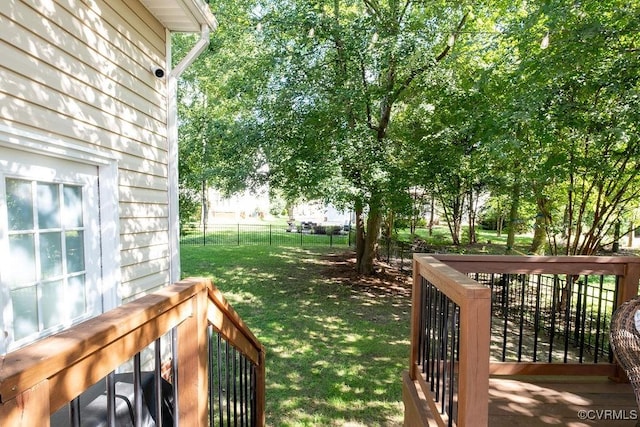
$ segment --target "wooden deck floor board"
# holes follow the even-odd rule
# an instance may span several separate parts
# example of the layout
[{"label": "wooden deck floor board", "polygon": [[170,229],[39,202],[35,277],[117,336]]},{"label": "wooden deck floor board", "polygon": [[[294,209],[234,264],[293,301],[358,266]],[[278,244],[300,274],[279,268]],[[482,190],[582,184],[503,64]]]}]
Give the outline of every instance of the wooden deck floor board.
[{"label": "wooden deck floor board", "polygon": [[594,426],[617,427],[635,426],[640,413],[630,384],[615,383],[605,378],[561,377],[495,377],[490,379],[489,427],[517,427],[558,426],[579,427]]}]

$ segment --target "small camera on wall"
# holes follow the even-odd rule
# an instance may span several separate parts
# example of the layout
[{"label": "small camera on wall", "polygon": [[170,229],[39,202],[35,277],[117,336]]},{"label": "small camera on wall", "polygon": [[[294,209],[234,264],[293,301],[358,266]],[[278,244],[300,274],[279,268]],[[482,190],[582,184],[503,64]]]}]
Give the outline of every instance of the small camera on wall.
[{"label": "small camera on wall", "polygon": [[165,74],[165,72],[163,68],[156,66],[152,66],[151,69],[151,71],[156,78],[164,78]]}]

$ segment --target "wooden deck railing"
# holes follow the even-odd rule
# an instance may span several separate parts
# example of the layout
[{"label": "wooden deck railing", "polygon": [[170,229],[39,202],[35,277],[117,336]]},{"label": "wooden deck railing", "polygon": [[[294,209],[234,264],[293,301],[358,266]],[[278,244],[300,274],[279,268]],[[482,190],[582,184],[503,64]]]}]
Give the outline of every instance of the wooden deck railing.
[{"label": "wooden deck railing", "polygon": [[[405,426],[425,425],[428,411],[439,425],[476,426],[487,425],[488,375],[538,374],[543,375],[590,375],[620,377],[621,373],[608,348],[608,327],[612,311],[623,302],[637,295],[640,276],[640,257],[544,257],[433,255],[415,254],[413,264],[413,290],[410,367],[404,378]],[[496,333],[503,335],[496,341]],[[551,284],[542,286],[545,280]]]},{"label": "wooden deck railing", "polygon": [[[187,279],[129,303],[26,347],[0,357],[0,424],[21,427],[50,425],[51,415],[64,406],[77,400],[80,395],[102,379],[107,378],[132,358],[138,359],[141,352],[167,334],[171,335],[170,373],[163,372],[162,377],[173,383],[172,416],[182,426],[209,426],[211,414],[210,390],[212,382],[210,368],[211,328],[251,363],[251,387],[244,386],[245,390],[251,390],[251,425],[263,426],[265,422],[264,403],[265,383],[264,348],[209,280],[203,279]],[[72,425],[80,420],[76,413],[70,416]],[[114,411],[112,402],[107,402],[109,415]],[[135,374],[139,383],[140,373],[137,368]],[[136,402],[142,401],[136,390]],[[111,425],[116,425],[116,420],[110,419]],[[156,360],[156,371],[161,371]]]},{"label": "wooden deck railing", "polygon": [[403,380],[403,399],[405,403],[405,426],[426,426],[426,414],[429,410],[441,425],[476,426],[486,425],[488,418],[489,353],[490,331],[490,290],[434,258],[427,256],[415,256],[413,269],[412,313],[410,367]]}]

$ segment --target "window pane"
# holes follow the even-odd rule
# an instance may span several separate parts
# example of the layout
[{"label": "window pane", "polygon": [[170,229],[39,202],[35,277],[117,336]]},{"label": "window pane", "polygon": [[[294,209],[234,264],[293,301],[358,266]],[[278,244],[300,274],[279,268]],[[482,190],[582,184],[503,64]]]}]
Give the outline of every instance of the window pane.
[{"label": "window pane", "polygon": [[46,279],[61,275],[63,270],[62,267],[62,233],[56,232],[51,232],[49,233],[42,233],[40,236],[40,258],[42,279]]},{"label": "window pane", "polygon": [[76,186],[65,185],[63,189],[64,205],[64,211],[63,220],[65,227],[70,228],[83,227],[82,193],[82,187]]},{"label": "window pane", "polygon": [[85,275],[69,277],[68,295],[67,302],[70,306],[72,319],[84,314],[87,310],[86,299]]},{"label": "window pane", "polygon": [[67,270],[68,273],[73,273],[83,271],[85,267],[84,264],[83,231],[72,231],[66,233],[66,248]]},{"label": "window pane", "polygon": [[42,305],[41,303],[43,326],[44,329],[52,327],[62,323],[63,321],[63,314],[69,310],[68,302],[65,302],[64,284],[62,280],[58,281],[44,283],[41,288],[42,290]]},{"label": "window pane", "polygon": [[60,218],[60,213],[59,186],[58,184],[44,183],[38,183],[37,189],[38,224],[40,229],[57,228],[61,227]]},{"label": "window pane", "polygon": [[30,335],[38,332],[37,299],[36,286],[25,288],[11,290],[11,297],[13,305],[14,319],[14,339],[18,340]]},{"label": "window pane", "polygon": [[18,234],[9,236],[9,267],[6,273],[9,286],[13,288],[22,285],[34,282],[36,278],[35,247],[34,234]]},{"label": "window pane", "polygon": [[30,182],[22,180],[10,179],[6,179],[6,190],[9,230],[29,230],[33,229],[33,208],[32,187]]}]

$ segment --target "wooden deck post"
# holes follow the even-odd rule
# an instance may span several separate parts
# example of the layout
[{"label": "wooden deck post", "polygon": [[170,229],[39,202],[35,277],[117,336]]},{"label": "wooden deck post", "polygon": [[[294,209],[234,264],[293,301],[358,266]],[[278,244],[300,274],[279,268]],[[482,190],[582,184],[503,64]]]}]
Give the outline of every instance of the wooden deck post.
[{"label": "wooden deck post", "polygon": [[457,421],[459,426],[488,426],[488,420],[490,349],[491,332],[490,327],[490,298],[484,299],[466,299],[460,309],[460,352],[459,357],[460,363],[458,393],[458,416]]},{"label": "wooden deck post", "polygon": [[624,271],[624,275],[620,276],[618,296],[616,303],[616,307],[638,295],[638,286],[640,279],[640,259],[636,260],[628,259]]},{"label": "wooden deck post", "polygon": [[412,303],[410,339],[411,346],[410,351],[409,375],[412,381],[417,379],[416,367],[418,355],[418,346],[420,334],[420,323],[421,311],[424,309],[421,307],[422,293],[422,286],[420,286],[421,278],[419,265],[414,255],[412,272],[413,270],[412,293]]},{"label": "wooden deck post", "polygon": [[204,427],[208,425],[208,373],[207,294],[206,288],[192,297],[193,309],[193,315],[184,321],[177,327],[178,355],[178,373],[177,378],[179,394],[178,407],[179,426]]}]

